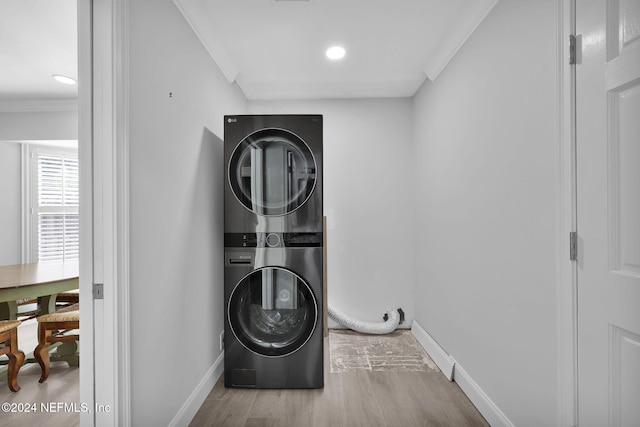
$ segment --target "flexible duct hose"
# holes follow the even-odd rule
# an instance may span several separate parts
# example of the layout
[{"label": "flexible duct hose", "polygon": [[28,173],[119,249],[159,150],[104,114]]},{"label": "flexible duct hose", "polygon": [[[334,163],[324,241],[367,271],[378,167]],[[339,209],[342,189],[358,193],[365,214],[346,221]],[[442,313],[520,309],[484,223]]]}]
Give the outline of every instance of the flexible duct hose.
[{"label": "flexible duct hose", "polygon": [[398,326],[400,322],[400,315],[398,311],[394,309],[387,311],[388,317],[386,321],[382,322],[370,322],[358,320],[350,317],[328,306],[328,316],[342,326],[358,332],[369,334],[387,334],[393,332]]}]

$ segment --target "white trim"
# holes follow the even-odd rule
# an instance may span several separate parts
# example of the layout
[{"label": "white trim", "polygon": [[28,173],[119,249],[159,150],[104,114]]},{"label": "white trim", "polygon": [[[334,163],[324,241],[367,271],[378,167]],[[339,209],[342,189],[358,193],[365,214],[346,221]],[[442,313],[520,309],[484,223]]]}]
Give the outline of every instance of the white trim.
[{"label": "white trim", "polygon": [[440,369],[443,374],[451,381],[453,380],[455,361],[428,333],[425,329],[420,326],[415,319],[412,323],[411,331],[414,336],[421,345]]},{"label": "white trim", "polygon": [[28,263],[36,262],[36,246],[33,245],[33,236],[36,231],[33,226],[33,222],[29,210],[33,204],[35,198],[32,192],[32,180],[34,178],[31,165],[31,158],[32,146],[35,145],[58,148],[64,150],[74,150],[77,154],[77,140],[64,140],[42,141],[21,140],[17,141],[12,140],[7,142],[16,143],[21,145],[21,263]]},{"label": "white trim", "polygon": [[31,263],[34,258],[32,241],[33,231],[29,210],[32,204],[31,193],[32,184],[31,183],[32,177],[30,163],[30,151],[29,146],[25,144],[21,144],[21,155],[22,177],[21,186],[22,208],[21,216],[22,240],[22,263]]},{"label": "white trim", "polygon": [[[83,137],[92,141],[89,153],[83,157],[91,167],[85,189],[92,196],[87,223],[93,228],[85,232],[91,243],[87,253],[92,255],[85,280],[87,304],[93,308],[93,330],[93,366],[92,367],[94,404],[110,406],[111,411],[95,412],[81,420],[81,424],[101,426],[131,426],[129,265],[128,144],[128,18],[129,0],[93,0],[90,6],[83,6],[83,10],[92,14],[91,28],[84,31],[91,33],[92,44],[83,48],[92,52],[90,65],[83,62],[85,81],[92,81],[91,94],[83,96],[81,112],[92,111],[90,125],[86,117],[81,122]],[[93,283],[104,283],[104,299],[94,301],[91,297]],[[81,392],[89,393],[81,381]]]},{"label": "white trim", "polygon": [[428,62],[422,69],[430,80],[434,81],[440,73],[452,59],[471,35],[484,20],[489,13],[498,2],[498,0],[485,1],[476,3],[477,10],[472,10],[465,15],[458,19],[456,26],[440,44],[437,50]]},{"label": "white trim", "polygon": [[411,332],[417,340],[448,379],[456,382],[486,420],[493,426],[513,427],[514,425],[500,409],[455,360],[431,337],[429,333],[414,320],[412,324]]},{"label": "white trim", "polygon": [[[22,170],[22,263],[39,263],[40,257],[38,242],[39,238],[38,223],[38,216],[43,208],[38,205],[38,189],[39,177],[38,164],[40,155],[64,156],[73,158],[79,161],[77,141],[69,141],[75,144],[63,144],[67,141],[57,141],[15,141],[21,144]],[[66,212],[79,213],[79,208],[67,208]]]},{"label": "white trim", "polygon": [[115,117],[117,128],[114,132],[116,136],[116,164],[114,170],[116,185],[117,210],[116,215],[117,251],[116,258],[117,273],[115,306],[113,309],[118,321],[116,330],[117,334],[117,364],[118,386],[116,393],[119,410],[119,416],[116,422],[118,427],[127,427],[131,425],[131,368],[130,361],[131,357],[130,320],[130,268],[129,187],[129,62],[129,0],[120,0],[116,6],[116,15],[115,68],[116,90]]},{"label": "white trim", "polygon": [[129,210],[128,137],[129,91],[128,80],[129,4],[128,0],[112,0],[111,18],[112,54],[110,58],[113,98],[110,104],[111,124],[110,134],[113,146],[109,151],[111,169],[107,174],[111,180],[111,223],[104,229],[106,241],[108,235],[112,235],[116,240],[109,245],[113,252],[109,257],[113,256],[110,267],[112,276],[113,297],[110,301],[109,311],[105,317],[105,325],[111,321],[114,326],[116,335],[113,339],[114,347],[112,356],[116,362],[114,368],[115,382],[113,386],[114,398],[118,408],[118,414],[113,420],[113,426],[126,427],[131,425],[130,376],[130,313],[129,290]]},{"label": "white trim", "polygon": [[175,427],[188,426],[193,419],[220,377],[224,370],[224,350],[216,360],[212,366],[207,372],[191,394],[179,410],[168,426]]},{"label": "white trim", "polygon": [[455,368],[454,380],[475,406],[478,410],[492,427],[504,426],[505,427],[514,427],[514,425],[508,418],[490,398],[466,372],[460,365],[456,363]]},{"label": "white trim", "polygon": [[[92,296],[93,254],[93,195],[92,184],[93,167],[92,163],[93,143],[92,133],[93,129],[92,92],[93,79],[92,72],[92,1],[81,1],[77,0],[78,32],[78,154],[80,165],[79,177],[80,193],[80,255],[79,274],[80,302],[83,308],[80,312],[80,333],[83,343],[80,347],[80,357],[82,361],[79,368],[80,372],[80,402],[84,403],[91,408],[95,408],[94,382],[94,360],[93,355],[94,343],[94,310]],[[81,426],[95,426],[94,414],[90,412],[80,412],[79,417]]]},{"label": "white trim", "polygon": [[92,152],[93,258],[92,283],[102,283],[104,287],[104,300],[93,300],[94,314],[93,322],[94,330],[93,352],[94,368],[94,397],[96,405],[109,405],[114,412],[93,413],[95,426],[116,426],[119,408],[116,404],[118,382],[116,377],[117,347],[114,337],[115,323],[118,319],[113,314],[116,270],[114,255],[116,241],[113,212],[116,207],[114,196],[112,170],[114,166],[112,160],[114,145],[113,130],[115,126],[114,105],[113,47],[114,41],[114,0],[94,0],[92,6],[93,53],[92,58],[93,97],[92,102],[93,113]]},{"label": "white trim", "polygon": [[233,83],[239,75],[239,70],[237,65],[229,54],[220,37],[216,33],[215,26],[206,20],[207,14],[201,2],[190,0],[172,0],[207,51],[229,83]]},{"label": "white trim", "polygon": [[556,79],[557,101],[557,113],[558,161],[556,166],[558,183],[556,215],[557,232],[556,253],[557,264],[556,273],[557,322],[556,326],[557,346],[557,426],[577,425],[577,419],[577,263],[569,260],[569,232],[576,231],[575,133],[574,128],[575,119],[574,98],[574,75],[575,67],[569,65],[569,54],[568,45],[569,35],[575,33],[575,0],[558,0],[556,5],[557,21],[557,70]]},{"label": "white trim", "polygon": [[15,142],[26,145],[37,145],[67,150],[72,150],[77,152],[78,144],[78,140],[21,140],[19,141],[7,141],[10,142]]}]

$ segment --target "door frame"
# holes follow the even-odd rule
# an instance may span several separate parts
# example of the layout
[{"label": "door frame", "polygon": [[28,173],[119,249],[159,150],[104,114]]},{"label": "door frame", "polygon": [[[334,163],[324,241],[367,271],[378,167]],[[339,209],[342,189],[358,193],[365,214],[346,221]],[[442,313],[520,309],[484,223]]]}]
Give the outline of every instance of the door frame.
[{"label": "door frame", "polygon": [[[82,166],[80,176],[82,197],[93,202],[80,204],[80,216],[83,230],[90,230],[81,234],[81,254],[93,254],[80,260],[80,292],[83,308],[81,312],[83,341],[95,344],[81,346],[80,400],[92,409],[97,405],[111,405],[111,412],[81,412],[81,425],[112,426],[131,426],[129,271],[129,253],[128,94],[128,0],[94,0],[87,2],[78,0],[79,33],[79,158]],[[559,426],[575,426],[577,421],[577,263],[569,260],[569,232],[576,231],[575,128],[575,67],[568,64],[569,51],[568,39],[575,31],[575,0],[557,0],[556,8],[557,56],[557,90],[558,170],[556,259],[557,307],[557,393]],[[93,283],[104,283],[104,300],[94,300],[92,296]]]},{"label": "door frame", "polygon": [[576,166],[575,65],[569,64],[569,37],[575,34],[575,0],[557,0],[557,101],[558,109],[557,114],[559,138],[558,174],[559,182],[557,197],[557,266],[556,270],[557,296],[557,387],[558,414],[557,426],[577,426],[578,418],[577,358],[578,354],[577,337],[577,262],[569,259],[570,250],[569,233],[577,231],[577,195]]},{"label": "door frame", "polygon": [[[128,0],[78,0],[79,145],[81,202],[80,209],[81,232],[80,241],[81,255],[80,268],[81,330],[82,337],[80,375],[80,401],[88,410],[80,412],[80,423],[84,426],[131,426],[130,391],[129,251],[128,160],[128,88],[127,84],[128,56]],[[94,284],[103,284],[104,293],[101,299],[93,298]]]}]

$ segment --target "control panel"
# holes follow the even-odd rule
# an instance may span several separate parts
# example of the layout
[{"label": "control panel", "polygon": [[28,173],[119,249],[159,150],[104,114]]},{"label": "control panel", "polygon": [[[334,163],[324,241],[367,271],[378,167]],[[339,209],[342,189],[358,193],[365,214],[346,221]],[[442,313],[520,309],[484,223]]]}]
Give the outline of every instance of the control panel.
[{"label": "control panel", "polygon": [[322,233],[308,232],[288,233],[276,232],[278,233],[262,232],[257,233],[225,233],[224,240],[224,247],[266,248],[297,247],[322,247],[323,239]]}]

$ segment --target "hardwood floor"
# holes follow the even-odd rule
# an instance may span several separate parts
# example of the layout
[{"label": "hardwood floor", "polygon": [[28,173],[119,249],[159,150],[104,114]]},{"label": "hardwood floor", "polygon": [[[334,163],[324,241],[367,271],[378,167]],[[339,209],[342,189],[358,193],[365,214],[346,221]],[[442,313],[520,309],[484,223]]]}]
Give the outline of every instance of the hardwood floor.
[{"label": "hardwood floor", "polygon": [[302,427],[443,426],[485,426],[489,425],[455,383],[449,382],[441,372],[351,372],[331,373],[329,367],[328,340],[325,340],[325,388],[315,390],[278,390],[226,389],[222,378],[218,381],[191,423],[191,427],[209,426],[240,427]]},{"label": "hardwood floor", "polygon": [[[79,367],[69,367],[66,362],[53,362],[51,366],[49,378],[42,385],[38,382],[41,372],[38,363],[25,364],[20,370],[18,376],[18,382],[21,388],[18,392],[11,392],[6,383],[6,376],[0,374],[0,404],[9,404],[7,409],[4,405],[0,411],[0,426],[7,427],[41,426],[54,427],[71,427],[79,425],[79,399]],[[37,343],[36,333],[37,323],[33,320],[25,323],[19,327],[19,347],[26,353],[32,352]]]},{"label": "hardwood floor", "polygon": [[18,378],[21,389],[16,393],[11,393],[6,385],[4,377],[0,393],[0,400],[3,404],[7,403],[11,412],[7,412],[4,406],[0,413],[0,425],[7,427],[41,426],[54,427],[70,427],[79,425],[79,396],[79,367],[68,367],[65,362],[57,362],[51,365],[50,378],[43,384],[39,384],[40,369],[37,364],[29,364],[20,370]]},{"label": "hardwood floor", "polygon": [[[418,372],[366,371],[331,373],[329,365],[328,340],[325,340],[325,388],[316,390],[278,390],[226,389],[221,377],[191,423],[191,427],[208,426],[235,427],[298,427],[443,426],[489,426],[484,419],[455,383],[449,381],[439,372]],[[40,410],[40,402],[79,404],[79,372],[77,367],[69,367],[63,361],[52,364],[50,378],[43,384],[37,383],[40,373],[39,366],[32,364],[24,366],[20,371],[18,378],[21,389],[18,393],[10,393],[4,378],[0,378],[0,403],[38,403],[38,411],[34,413],[0,412],[0,424],[4,427],[18,427],[39,425],[69,427],[79,425],[79,413],[62,411],[45,413]],[[19,345],[24,349],[29,349],[36,344],[25,341]],[[27,332],[20,335],[26,338]]]}]

